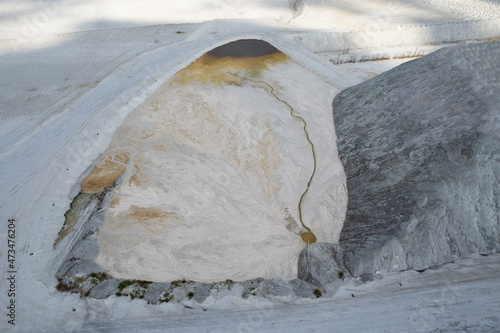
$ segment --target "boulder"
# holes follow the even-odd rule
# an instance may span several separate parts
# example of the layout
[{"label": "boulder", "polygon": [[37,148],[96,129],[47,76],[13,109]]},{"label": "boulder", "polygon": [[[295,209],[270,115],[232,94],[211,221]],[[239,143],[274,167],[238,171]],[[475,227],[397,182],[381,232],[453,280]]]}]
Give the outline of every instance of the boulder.
[{"label": "boulder", "polygon": [[243,288],[242,297],[243,299],[247,299],[250,295],[254,296],[261,295],[265,280],[261,278],[257,278],[255,279],[249,280],[241,282],[240,283]]},{"label": "boulder", "polygon": [[144,298],[147,302],[152,304],[156,304],[160,298],[162,294],[170,288],[170,283],[152,283],[144,294]]},{"label": "boulder", "polygon": [[370,80],[340,92],[333,101],[333,112],[338,140],[339,156],[345,168],[349,198],[347,215],[339,241],[345,252],[345,264],[354,275],[410,269],[423,269],[448,262],[478,252],[500,251],[500,41],[493,42],[464,44],[441,49],[429,55],[403,64]]},{"label": "boulder", "polygon": [[300,252],[298,263],[298,278],[321,288],[334,281],[343,278],[346,270],[343,263],[343,253],[342,248],[338,245],[330,243],[313,243]]},{"label": "boulder", "polygon": [[316,295],[314,294],[315,288],[310,284],[303,280],[299,279],[294,279],[290,281],[289,282],[293,289],[297,297],[302,298],[316,298]]},{"label": "boulder", "polygon": [[106,298],[119,292],[119,290],[118,286],[122,280],[120,279],[111,279],[102,282],[96,285],[90,292],[89,297],[95,298],[98,299],[102,299]]},{"label": "boulder", "polygon": [[211,288],[210,284],[197,282],[195,287],[194,290],[193,300],[199,303],[203,302],[210,296],[211,292]]},{"label": "boulder", "polygon": [[286,297],[291,299],[295,297],[295,293],[293,290],[293,288],[288,281],[282,279],[276,278],[271,279],[264,280],[263,285],[267,294],[277,297]]}]

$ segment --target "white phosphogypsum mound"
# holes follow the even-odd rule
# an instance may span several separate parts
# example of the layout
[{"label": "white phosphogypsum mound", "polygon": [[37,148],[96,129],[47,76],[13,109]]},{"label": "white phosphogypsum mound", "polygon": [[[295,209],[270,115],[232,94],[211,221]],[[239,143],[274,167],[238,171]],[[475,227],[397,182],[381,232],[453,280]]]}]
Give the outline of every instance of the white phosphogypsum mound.
[{"label": "white phosphogypsum mound", "polygon": [[[237,69],[238,59],[233,66],[229,60],[222,60],[216,68],[212,63],[213,59],[206,55],[186,69],[177,74],[142,105],[129,115],[103,155],[110,156],[124,152],[130,156],[126,171],[106,214],[106,219],[98,234],[101,251],[96,261],[114,277],[169,281],[183,278],[206,282],[230,279],[240,281],[258,277],[293,279],[297,274],[297,256],[305,245],[300,236],[312,232],[320,242],[337,242],[345,213],[346,195],[343,171],[335,152],[334,128],[329,109],[329,103],[336,90],[294,62],[272,63],[265,69],[254,68],[256,61],[240,70],[257,77],[259,82],[226,74]],[[315,92],[316,99],[310,101],[306,96],[312,88]],[[315,156],[311,154],[311,142],[314,142]],[[301,76],[301,84],[292,81]],[[271,96],[267,87],[275,87]],[[307,133],[303,128],[307,121]]]}]

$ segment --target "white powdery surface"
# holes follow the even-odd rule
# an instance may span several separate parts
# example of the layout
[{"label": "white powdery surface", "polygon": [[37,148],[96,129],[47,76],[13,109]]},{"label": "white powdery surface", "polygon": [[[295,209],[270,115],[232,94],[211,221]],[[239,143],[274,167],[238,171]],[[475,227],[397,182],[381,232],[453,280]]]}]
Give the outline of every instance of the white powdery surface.
[{"label": "white powdery surface", "polygon": [[[220,299],[212,306],[191,304],[195,309],[182,309],[169,308],[170,303],[159,306],[152,311],[139,301],[129,301],[114,297],[107,298],[106,303],[90,302],[89,319],[81,332],[136,332],[140,331],[155,332],[250,332],[372,332],[417,333],[438,332],[498,332],[500,305],[496,297],[500,289],[500,276],[499,253],[486,257],[476,256],[421,273],[414,271],[398,272],[369,283],[357,286],[351,281],[342,286],[333,298],[308,300],[292,305],[285,305],[254,297],[244,300],[229,296]],[[208,312],[203,311],[204,306],[208,306]]]},{"label": "white powdery surface", "polygon": [[[297,274],[297,257],[304,246],[299,233],[305,230],[300,223],[298,204],[312,174],[314,165],[311,147],[306,138],[302,122],[290,115],[290,109],[270,93],[266,85],[244,80],[241,86],[203,83],[197,81],[181,82],[169,81],[129,116],[114,135],[110,146],[104,154],[127,152],[131,157],[98,235],[101,252],[95,261],[115,277],[167,281],[183,278],[206,282],[230,279],[240,281],[258,277],[294,279]],[[335,134],[329,103],[338,91],[294,62],[272,68],[257,79],[273,86],[277,95],[288,102],[307,123],[307,129],[315,146],[317,169],[311,187],[302,204],[303,220],[321,242],[337,242],[342,227],[347,199],[344,172],[336,153]]]}]

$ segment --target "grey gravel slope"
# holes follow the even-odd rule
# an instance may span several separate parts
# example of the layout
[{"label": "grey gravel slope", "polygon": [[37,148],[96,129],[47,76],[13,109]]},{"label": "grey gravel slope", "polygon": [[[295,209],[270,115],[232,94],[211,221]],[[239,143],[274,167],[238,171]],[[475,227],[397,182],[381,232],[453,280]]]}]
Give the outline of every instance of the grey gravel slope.
[{"label": "grey gravel slope", "polygon": [[442,49],[422,58],[408,62],[371,80],[345,90],[336,96],[333,103],[333,112],[337,130],[339,155],[344,165],[348,180],[349,199],[347,216],[340,240],[345,252],[345,262],[353,275],[408,269],[423,269],[478,252],[500,251],[500,41],[477,44],[466,44]]}]

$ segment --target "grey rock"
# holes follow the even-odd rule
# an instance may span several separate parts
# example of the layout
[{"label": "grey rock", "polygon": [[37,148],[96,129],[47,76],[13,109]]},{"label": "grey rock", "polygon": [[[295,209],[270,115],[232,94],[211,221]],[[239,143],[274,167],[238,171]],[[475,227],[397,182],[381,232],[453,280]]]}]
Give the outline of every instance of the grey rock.
[{"label": "grey rock", "polygon": [[310,284],[303,280],[299,279],[295,279],[290,281],[289,282],[291,286],[292,286],[293,290],[297,297],[304,298],[316,298],[316,295],[314,295],[314,290],[317,288],[315,288]]},{"label": "grey rock", "polygon": [[320,288],[334,281],[339,279],[339,275],[345,274],[346,270],[343,263],[343,253],[342,248],[338,245],[330,243],[314,243],[302,250],[299,256],[298,265],[298,278],[308,282]]},{"label": "grey rock", "polygon": [[500,79],[500,41],[453,46],[439,50],[427,56],[408,62],[359,85],[347,89],[336,96],[332,105],[338,140],[338,151],[346,172],[349,198],[347,215],[339,241],[345,251],[345,263],[353,275],[408,269],[422,269],[452,261],[472,253],[498,251],[500,247]]},{"label": "grey rock", "polygon": [[67,260],[60,266],[58,271],[56,275],[58,277],[63,277],[76,265],[81,263],[82,261],[78,259],[74,258],[71,260]]},{"label": "grey rock", "polygon": [[108,297],[108,296],[116,294],[119,290],[118,286],[122,280],[118,279],[111,279],[102,282],[96,285],[90,292],[89,297],[95,298],[98,299],[103,299]]},{"label": "grey rock", "polygon": [[293,288],[289,283],[289,282],[282,279],[277,278],[273,278],[273,279],[264,280],[263,285],[267,292],[266,294],[269,294],[273,296],[285,297],[289,297],[291,298],[295,296],[295,294],[293,290]]},{"label": "grey rock", "polygon": [[160,298],[162,294],[170,288],[170,283],[152,283],[144,294],[144,298],[147,302],[155,305]]},{"label": "grey rock", "polygon": [[249,280],[241,282],[242,287],[244,288],[242,293],[242,297],[243,299],[247,299],[250,295],[254,296],[262,294],[261,290],[263,285],[264,279],[260,278],[256,278],[256,279]]},{"label": "grey rock", "polygon": [[[133,283],[129,285],[121,290],[121,293],[124,295],[134,295],[136,290],[138,289],[138,287],[137,283]],[[123,280],[126,281],[128,280]]]},{"label": "grey rock", "polygon": [[194,288],[197,282],[192,281],[178,280],[176,281],[172,281],[170,287],[168,291],[168,296],[171,297],[171,300],[175,300],[177,302],[182,300],[186,298],[190,292],[194,292]]},{"label": "grey rock", "polygon": [[100,248],[96,240],[92,239],[82,239],[77,242],[67,257],[73,257],[81,259],[83,261],[92,261],[98,256]]},{"label": "grey rock", "polygon": [[204,302],[208,296],[210,296],[211,291],[211,287],[209,284],[203,283],[196,283],[196,285],[193,291],[194,295],[192,299],[197,302],[200,303]]},{"label": "grey rock", "polygon": [[95,273],[103,272],[103,269],[97,264],[93,262],[82,262],[72,267],[65,276],[66,278],[70,278],[75,276],[78,275],[87,275],[94,272]]}]

